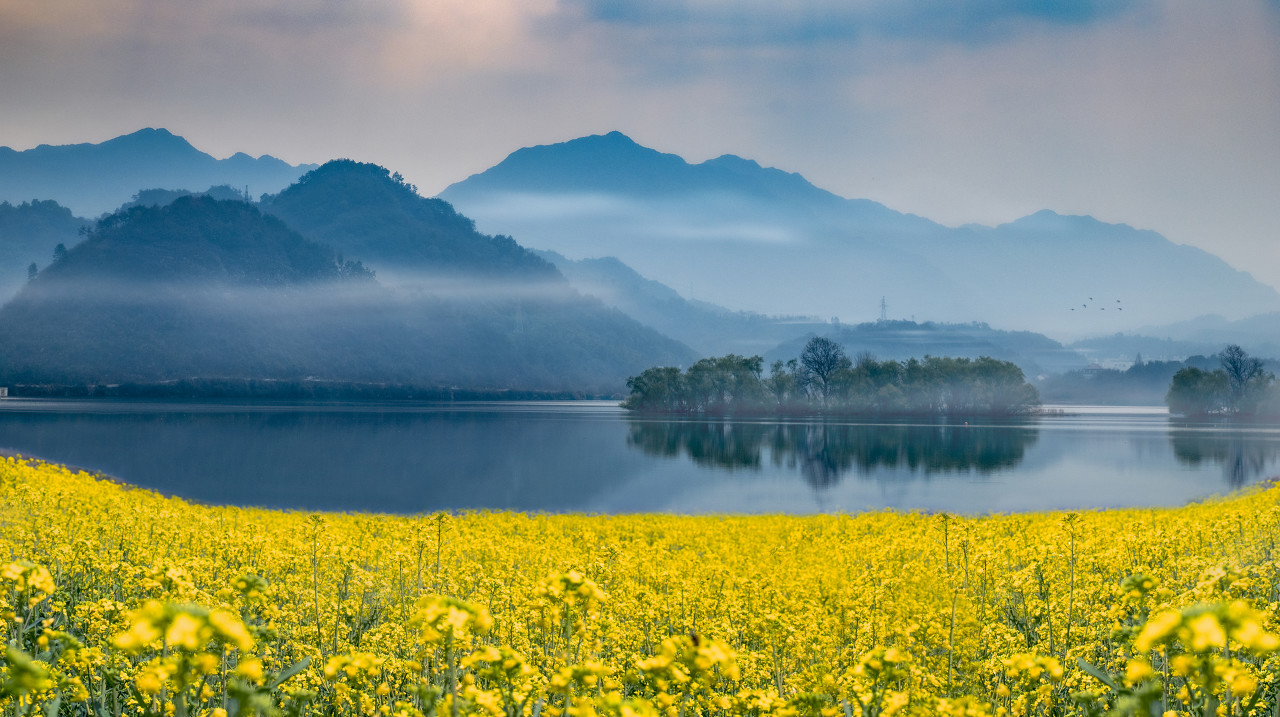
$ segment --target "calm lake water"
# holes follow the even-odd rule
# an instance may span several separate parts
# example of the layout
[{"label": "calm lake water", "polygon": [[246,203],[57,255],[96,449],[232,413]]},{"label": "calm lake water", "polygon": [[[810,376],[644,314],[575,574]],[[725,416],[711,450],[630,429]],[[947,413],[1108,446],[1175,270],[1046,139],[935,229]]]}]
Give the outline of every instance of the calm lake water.
[{"label": "calm lake water", "polygon": [[1280,475],[1280,426],[1237,427],[1173,422],[1162,409],[1066,408],[1071,414],[1011,423],[976,421],[972,425],[919,422],[673,421],[634,418],[607,402],[430,404],[255,404],[7,399],[0,402],[0,449],[68,464],[201,502],[285,508],[413,513],[452,509],[505,509],[552,512],[797,513],[862,510],[887,507],[974,513],[1181,504]]}]

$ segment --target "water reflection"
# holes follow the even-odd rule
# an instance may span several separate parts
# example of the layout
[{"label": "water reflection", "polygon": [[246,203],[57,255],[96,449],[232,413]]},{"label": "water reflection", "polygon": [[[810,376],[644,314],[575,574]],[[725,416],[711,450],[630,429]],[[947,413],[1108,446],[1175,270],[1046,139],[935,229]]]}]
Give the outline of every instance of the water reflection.
[{"label": "water reflection", "polygon": [[[102,402],[8,403],[0,413],[0,449],[39,456],[111,475],[134,484],[202,502],[284,508],[415,513],[446,509],[482,508],[550,511],[578,509],[636,471],[636,462],[625,458],[624,428],[612,420],[596,420],[591,410],[536,411],[532,404],[506,405],[263,405]],[[583,451],[583,445],[607,449]]]},{"label": "water reflection", "polygon": [[1280,443],[1275,440],[1262,440],[1256,431],[1224,429],[1220,427],[1210,432],[1201,428],[1180,427],[1171,425],[1170,439],[1175,457],[1181,464],[1195,468],[1207,463],[1221,466],[1224,482],[1233,489],[1238,488],[1262,478],[1274,475],[1280,467]]},{"label": "water reflection", "polygon": [[733,421],[665,421],[638,419],[607,403],[503,404],[280,404],[23,401],[0,401],[0,447],[114,475],[126,481],[203,502],[290,508],[411,513],[478,508],[536,511],[721,513],[856,511],[886,507],[968,513],[1180,504],[1280,474],[1280,427],[1171,423],[1165,415],[1086,411],[1025,422],[990,424]]},{"label": "water reflection", "polygon": [[976,472],[981,475],[1016,467],[1038,438],[1038,430],[1032,422],[989,426],[972,426],[943,423],[919,424],[777,423],[717,421],[655,421],[631,418],[628,444],[652,456],[677,457],[683,455],[702,467],[759,469],[766,464],[796,470],[812,488],[834,487],[851,470],[863,475],[881,469],[919,474]]}]

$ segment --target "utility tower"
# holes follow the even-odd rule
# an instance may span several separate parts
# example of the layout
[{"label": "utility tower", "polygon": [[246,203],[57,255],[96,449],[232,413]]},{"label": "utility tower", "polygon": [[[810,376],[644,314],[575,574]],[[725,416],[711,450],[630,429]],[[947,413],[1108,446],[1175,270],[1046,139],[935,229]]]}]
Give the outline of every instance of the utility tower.
[{"label": "utility tower", "polygon": [[880,304],[880,315],[879,320],[883,322],[883,321],[887,321],[887,308],[888,308],[886,300],[883,295]]}]

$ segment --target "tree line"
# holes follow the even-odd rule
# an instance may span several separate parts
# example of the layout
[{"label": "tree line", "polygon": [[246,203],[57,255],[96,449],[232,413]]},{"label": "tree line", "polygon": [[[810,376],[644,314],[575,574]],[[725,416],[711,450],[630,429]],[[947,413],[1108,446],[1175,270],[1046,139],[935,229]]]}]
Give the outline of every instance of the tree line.
[{"label": "tree line", "polygon": [[1240,346],[1232,344],[1219,353],[1219,368],[1210,371],[1195,367],[1185,367],[1174,374],[1165,401],[1172,413],[1190,416],[1237,416],[1280,415],[1280,398],[1275,389],[1275,375],[1266,369],[1262,360],[1248,355]]},{"label": "tree line", "polygon": [[840,344],[822,336],[810,339],[797,359],[773,362],[766,377],[761,356],[744,357],[734,354],[702,359],[683,371],[675,367],[653,367],[627,380],[630,395],[623,403],[624,408],[646,413],[732,415],[741,414],[918,415],[943,416],[986,415],[1008,416],[1023,415],[1034,412],[1040,403],[1036,389],[1025,380],[1022,370],[1012,363],[983,356],[977,359],[926,356],[922,359],[880,361],[866,353],[851,359]]}]

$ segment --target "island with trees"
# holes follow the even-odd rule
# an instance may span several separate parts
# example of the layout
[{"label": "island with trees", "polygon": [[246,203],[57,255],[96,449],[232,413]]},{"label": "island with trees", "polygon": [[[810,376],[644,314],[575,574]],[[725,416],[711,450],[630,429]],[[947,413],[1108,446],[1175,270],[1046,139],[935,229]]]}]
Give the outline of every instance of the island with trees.
[{"label": "island with trees", "polygon": [[1219,368],[1210,371],[1192,366],[1181,369],[1174,374],[1165,400],[1171,413],[1192,417],[1245,418],[1280,415],[1280,398],[1275,390],[1275,375],[1266,369],[1262,360],[1248,355],[1240,346],[1232,344],[1226,347],[1219,355]]},{"label": "island with trees", "polygon": [[797,360],[775,361],[765,377],[762,357],[731,355],[701,359],[683,371],[675,367],[652,367],[626,381],[631,393],[622,406],[638,413],[681,415],[795,415],[960,417],[965,416],[1026,416],[1039,410],[1039,395],[1015,364],[987,357],[974,359],[925,356],[904,361],[879,360],[865,353],[850,359],[841,345],[823,336],[809,339]]}]

